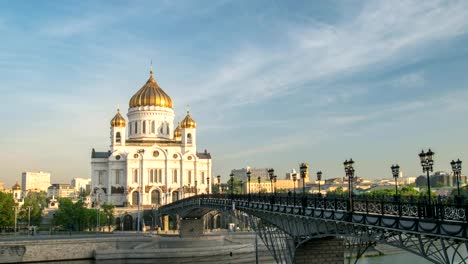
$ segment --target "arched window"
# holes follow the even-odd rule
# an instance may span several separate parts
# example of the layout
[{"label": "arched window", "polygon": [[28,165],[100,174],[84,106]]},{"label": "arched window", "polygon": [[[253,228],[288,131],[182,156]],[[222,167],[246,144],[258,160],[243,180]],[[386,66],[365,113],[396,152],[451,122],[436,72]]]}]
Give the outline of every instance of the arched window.
[{"label": "arched window", "polygon": [[119,143],[120,145],[121,141],[121,136],[120,132],[117,132],[116,135],[116,143]]},{"label": "arched window", "polygon": [[153,133],[154,135],[155,131],[155,121],[152,121],[151,124],[151,133]]},{"label": "arched window", "polygon": [[187,136],[187,143],[190,144],[192,143],[192,137],[191,133],[188,133]]},{"label": "arched window", "polygon": [[151,204],[158,205],[160,205],[161,202],[159,201],[161,200],[160,193],[158,190],[153,190],[151,193]]},{"label": "arched window", "polygon": [[141,121],[143,122],[142,127],[142,133],[145,134],[146,132],[146,121]]},{"label": "arched window", "polygon": [[132,205],[138,205],[139,197],[139,193],[138,191],[134,191],[132,194]]},{"label": "arched window", "polygon": [[133,182],[137,183],[138,181],[138,169],[134,169],[133,172]]}]

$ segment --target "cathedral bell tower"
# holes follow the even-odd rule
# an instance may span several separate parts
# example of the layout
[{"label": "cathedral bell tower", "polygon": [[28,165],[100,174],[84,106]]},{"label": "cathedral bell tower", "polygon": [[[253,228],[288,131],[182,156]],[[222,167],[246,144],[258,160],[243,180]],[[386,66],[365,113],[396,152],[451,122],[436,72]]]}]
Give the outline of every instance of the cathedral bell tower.
[{"label": "cathedral bell tower", "polygon": [[117,113],[111,121],[111,149],[112,149],[116,146],[125,146],[126,134],[126,121],[122,116],[119,111],[119,109],[117,109]]},{"label": "cathedral bell tower", "polygon": [[186,116],[180,124],[181,128],[181,142],[183,146],[186,150],[189,149],[193,150],[194,153],[196,153],[196,123],[192,118],[190,115],[189,111],[187,109],[187,114]]}]

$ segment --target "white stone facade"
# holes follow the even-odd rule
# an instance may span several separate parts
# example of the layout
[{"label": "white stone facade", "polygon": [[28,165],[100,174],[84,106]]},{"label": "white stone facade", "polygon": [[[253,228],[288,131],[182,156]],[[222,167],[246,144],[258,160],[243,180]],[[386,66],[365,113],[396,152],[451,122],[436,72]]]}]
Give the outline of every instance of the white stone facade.
[{"label": "white stone facade", "polygon": [[197,152],[196,139],[196,124],[179,127],[181,133],[180,137],[174,134],[175,129],[174,120],[175,114],[172,107],[159,106],[154,103],[149,105],[130,107],[128,111],[128,122],[118,113],[111,123],[110,132],[111,145],[109,151],[101,152],[92,151],[91,172],[91,188],[92,202],[100,204],[105,202],[120,206],[134,206],[138,204],[139,191],[142,191],[142,205],[146,207],[157,207],[191,195],[200,194],[211,192],[210,186],[213,182],[211,168],[211,156],[206,150],[201,153]]},{"label": "white stone facade", "polygon": [[50,182],[50,178],[51,174],[46,172],[23,172],[22,175],[22,190],[25,191],[43,191],[47,192],[48,188],[51,184]]}]

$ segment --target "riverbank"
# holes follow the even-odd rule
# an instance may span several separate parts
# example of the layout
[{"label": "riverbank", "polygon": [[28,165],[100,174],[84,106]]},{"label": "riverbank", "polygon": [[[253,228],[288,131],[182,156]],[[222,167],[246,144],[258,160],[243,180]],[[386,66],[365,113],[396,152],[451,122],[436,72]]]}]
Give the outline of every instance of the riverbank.
[{"label": "riverbank", "polygon": [[[96,259],[100,260],[123,259],[149,259],[158,260],[158,263],[185,263],[194,261],[200,263],[210,260],[213,264],[218,260],[233,259],[233,263],[252,263],[255,259],[254,233],[229,233],[231,234],[222,233],[208,235],[196,238],[182,238],[172,235],[143,236],[142,234],[131,233],[119,234],[108,234],[104,236],[72,237],[44,237],[44,239],[37,237],[21,240],[0,242],[0,263],[20,263]],[[265,246],[259,240],[259,255],[264,264],[273,260]]]}]

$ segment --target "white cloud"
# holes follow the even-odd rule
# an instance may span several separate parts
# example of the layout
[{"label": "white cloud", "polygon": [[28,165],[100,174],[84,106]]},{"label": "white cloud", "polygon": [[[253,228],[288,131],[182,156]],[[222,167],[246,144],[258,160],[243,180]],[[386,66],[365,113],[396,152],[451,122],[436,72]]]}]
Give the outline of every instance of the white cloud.
[{"label": "white cloud", "polygon": [[426,81],[424,72],[414,72],[412,73],[404,74],[396,79],[393,84],[396,86],[405,87],[416,87],[424,85]]},{"label": "white cloud", "polygon": [[[468,28],[467,10],[468,2],[464,1],[445,2],[441,1],[401,1],[397,3],[385,1],[370,1],[353,20],[334,25],[320,24],[315,23],[304,27],[291,26],[288,32],[282,32],[290,44],[281,54],[262,50],[262,44],[254,45],[235,54],[205,82],[209,84],[201,91],[199,100],[212,99],[209,97],[221,97],[228,102],[224,105],[237,105],[270,98],[288,92],[311,82],[338,77],[365,70],[382,68],[395,63],[404,64],[411,59],[406,56],[411,53],[427,52],[436,41],[449,39],[465,33]],[[417,84],[424,81],[423,75],[406,75],[406,84]]]}]

